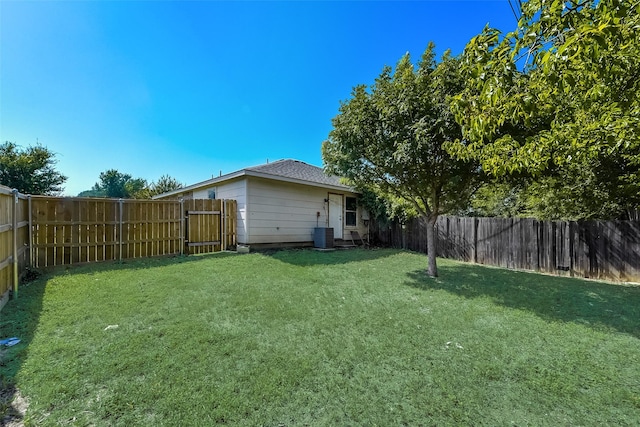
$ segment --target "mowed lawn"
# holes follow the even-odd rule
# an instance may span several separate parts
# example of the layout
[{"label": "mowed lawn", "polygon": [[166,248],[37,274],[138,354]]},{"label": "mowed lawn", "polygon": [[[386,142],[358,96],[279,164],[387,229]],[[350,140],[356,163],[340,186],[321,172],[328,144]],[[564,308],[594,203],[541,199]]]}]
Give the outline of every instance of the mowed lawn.
[{"label": "mowed lawn", "polygon": [[356,250],[327,252],[293,250],[270,253],[224,254],[94,265],[62,270],[21,287],[19,299],[10,302],[0,313],[0,338],[18,336],[23,342],[3,352],[2,379],[5,387],[15,385],[29,402],[24,425],[140,425],[329,426],[512,425],[553,426],[638,425],[640,421],[640,288],[497,269],[439,259],[440,277],[435,279],[425,276],[426,255],[394,250]]}]

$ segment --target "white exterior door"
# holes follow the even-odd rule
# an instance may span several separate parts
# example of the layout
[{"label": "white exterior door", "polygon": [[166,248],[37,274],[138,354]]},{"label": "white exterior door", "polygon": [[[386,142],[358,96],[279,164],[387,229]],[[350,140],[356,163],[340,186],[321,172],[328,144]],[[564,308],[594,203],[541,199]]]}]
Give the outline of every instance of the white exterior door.
[{"label": "white exterior door", "polygon": [[343,196],[339,194],[329,194],[329,227],[334,229],[334,239],[343,239]]}]

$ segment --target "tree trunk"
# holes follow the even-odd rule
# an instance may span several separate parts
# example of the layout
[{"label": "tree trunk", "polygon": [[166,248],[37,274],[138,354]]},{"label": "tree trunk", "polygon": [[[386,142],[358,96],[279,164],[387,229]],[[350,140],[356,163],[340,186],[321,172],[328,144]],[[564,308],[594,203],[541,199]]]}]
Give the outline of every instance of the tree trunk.
[{"label": "tree trunk", "polygon": [[436,261],[437,244],[436,240],[437,236],[436,229],[436,225],[437,215],[430,215],[427,219],[427,244],[428,264],[428,268],[427,272],[429,276],[434,277],[438,277]]}]

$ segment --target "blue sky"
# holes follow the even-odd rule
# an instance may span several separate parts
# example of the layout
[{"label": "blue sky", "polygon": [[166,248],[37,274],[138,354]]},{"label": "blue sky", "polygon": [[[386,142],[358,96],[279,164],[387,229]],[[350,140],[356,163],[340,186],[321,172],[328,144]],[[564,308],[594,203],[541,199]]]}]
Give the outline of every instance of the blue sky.
[{"label": "blue sky", "polygon": [[406,51],[417,61],[429,42],[434,41],[439,55],[449,48],[455,55],[487,24],[508,32],[517,24],[507,1],[309,2],[131,1],[49,1],[43,2],[0,0],[0,141],[12,141],[24,147],[38,142],[56,153],[57,169],[68,177],[64,194],[73,195],[90,188],[103,170],[114,169],[151,181],[166,173],[189,185],[219,174],[283,158],[295,158],[321,167],[320,145],[327,137],[341,100],[348,99],[352,86],[372,83],[384,65],[394,65]]}]

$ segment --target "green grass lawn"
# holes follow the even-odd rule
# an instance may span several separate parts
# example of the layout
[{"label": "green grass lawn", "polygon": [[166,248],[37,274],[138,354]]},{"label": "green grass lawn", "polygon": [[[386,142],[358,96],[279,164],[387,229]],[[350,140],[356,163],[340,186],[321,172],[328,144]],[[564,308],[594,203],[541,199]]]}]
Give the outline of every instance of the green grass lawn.
[{"label": "green grass lawn", "polygon": [[3,385],[17,387],[29,403],[24,425],[203,425],[289,426],[550,425],[637,425],[640,421],[640,288],[503,270],[439,259],[440,277],[432,280],[423,273],[427,261],[424,255],[393,250],[358,250],[327,252],[300,250],[248,255],[223,254],[84,266],[45,276],[21,288],[20,295],[0,312],[0,338],[18,336],[24,341],[5,351],[1,364]]}]

